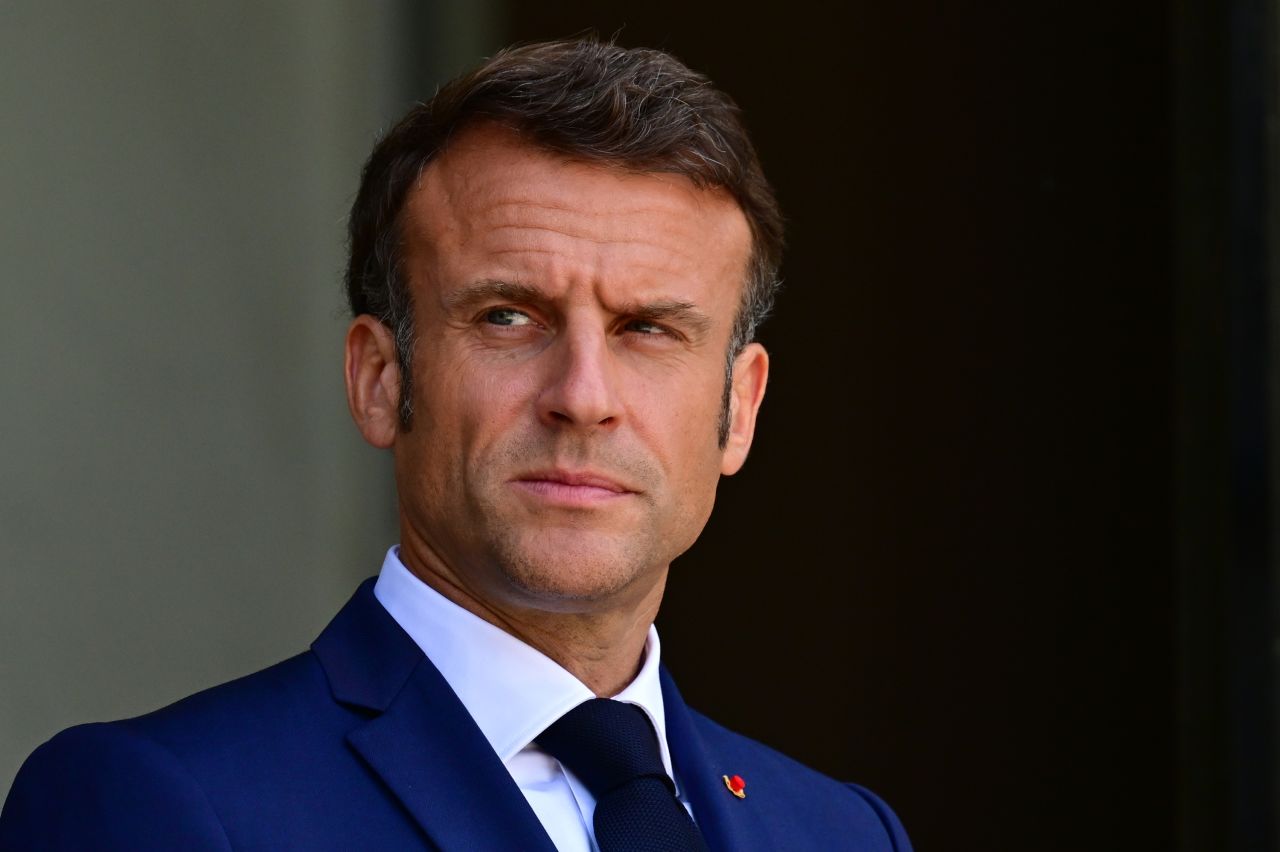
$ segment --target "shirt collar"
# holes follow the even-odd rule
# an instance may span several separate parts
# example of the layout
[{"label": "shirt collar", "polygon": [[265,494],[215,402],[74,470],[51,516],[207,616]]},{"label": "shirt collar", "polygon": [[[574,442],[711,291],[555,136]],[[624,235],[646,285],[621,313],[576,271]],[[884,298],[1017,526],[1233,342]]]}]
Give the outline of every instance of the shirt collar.
[{"label": "shirt collar", "polygon": [[[452,688],[504,764],[533,742],[535,737],[571,709],[596,696],[580,680],[544,654],[444,597],[409,571],[400,560],[397,546],[388,551],[373,592],[376,598],[433,663]],[[655,626],[649,626],[642,666],[634,680],[612,698],[640,706],[655,727],[663,764],[668,774],[674,777],[665,731],[665,717],[659,674],[660,644]]]}]

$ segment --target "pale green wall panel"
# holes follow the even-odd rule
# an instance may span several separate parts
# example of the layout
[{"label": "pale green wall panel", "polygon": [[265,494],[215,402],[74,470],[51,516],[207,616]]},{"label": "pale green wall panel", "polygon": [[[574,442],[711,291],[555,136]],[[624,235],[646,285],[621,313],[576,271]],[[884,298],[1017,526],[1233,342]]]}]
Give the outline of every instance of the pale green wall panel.
[{"label": "pale green wall panel", "polygon": [[405,83],[425,65],[408,51],[447,37],[450,57],[477,38],[475,31],[405,33],[406,7],[388,1],[173,3],[156,1],[106,4],[0,3],[0,798],[29,751],[67,724],[136,714],[303,650],[394,540],[394,497],[387,458],[363,444],[347,416],[341,378],[344,217],[371,143],[412,96]]}]

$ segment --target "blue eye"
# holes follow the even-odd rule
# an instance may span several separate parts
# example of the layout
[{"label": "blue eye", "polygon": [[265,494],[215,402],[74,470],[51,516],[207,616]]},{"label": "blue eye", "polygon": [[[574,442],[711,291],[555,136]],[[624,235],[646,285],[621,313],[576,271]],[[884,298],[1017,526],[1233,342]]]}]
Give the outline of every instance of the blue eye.
[{"label": "blue eye", "polygon": [[498,308],[487,311],[484,316],[485,321],[493,325],[510,326],[527,325],[532,323],[532,319],[526,314],[518,310],[507,308]]}]

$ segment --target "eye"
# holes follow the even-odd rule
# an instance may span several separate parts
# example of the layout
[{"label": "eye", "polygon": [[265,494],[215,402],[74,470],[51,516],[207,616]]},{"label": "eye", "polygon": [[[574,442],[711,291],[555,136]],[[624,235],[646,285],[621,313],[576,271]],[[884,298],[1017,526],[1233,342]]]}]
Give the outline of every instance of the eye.
[{"label": "eye", "polygon": [[518,310],[510,308],[496,308],[486,311],[483,316],[484,321],[492,325],[507,326],[520,326],[533,324],[533,320],[526,314]]},{"label": "eye", "polygon": [[624,330],[648,336],[669,335],[670,333],[666,328],[656,323],[644,320],[631,320],[624,325]]}]

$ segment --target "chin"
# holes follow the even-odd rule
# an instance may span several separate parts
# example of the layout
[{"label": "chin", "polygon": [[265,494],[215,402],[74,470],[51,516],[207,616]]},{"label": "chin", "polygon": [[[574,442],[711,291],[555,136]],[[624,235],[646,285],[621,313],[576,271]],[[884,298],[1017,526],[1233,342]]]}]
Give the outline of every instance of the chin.
[{"label": "chin", "polygon": [[572,611],[585,604],[610,602],[632,591],[643,593],[647,588],[638,588],[648,577],[656,582],[669,561],[631,543],[620,542],[614,538],[582,537],[580,533],[572,536],[539,536],[540,541],[519,546],[503,547],[498,560],[499,569],[518,596],[545,608]]}]

